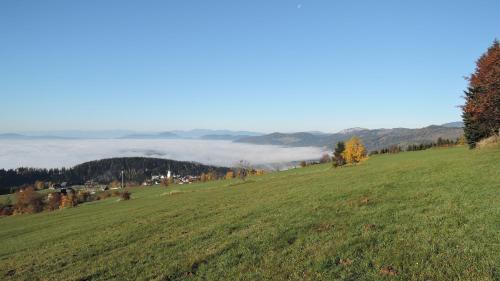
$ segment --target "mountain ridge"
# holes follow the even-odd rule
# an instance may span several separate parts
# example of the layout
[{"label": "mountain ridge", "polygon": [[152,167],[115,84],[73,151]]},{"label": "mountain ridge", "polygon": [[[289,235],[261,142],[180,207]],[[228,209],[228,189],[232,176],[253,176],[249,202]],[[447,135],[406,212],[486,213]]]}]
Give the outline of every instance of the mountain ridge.
[{"label": "mountain ridge", "polygon": [[277,132],[266,135],[254,137],[246,137],[235,140],[235,142],[256,144],[265,145],[276,145],[296,147],[310,146],[321,147],[326,147],[332,149],[335,144],[340,141],[345,141],[354,136],[358,136],[364,143],[368,150],[378,150],[393,145],[403,145],[426,143],[435,142],[438,138],[449,139],[455,139],[463,135],[463,128],[447,127],[439,125],[432,125],[422,128],[414,129],[404,128],[382,129],[368,129],[358,130],[321,135],[306,133],[279,133]]}]

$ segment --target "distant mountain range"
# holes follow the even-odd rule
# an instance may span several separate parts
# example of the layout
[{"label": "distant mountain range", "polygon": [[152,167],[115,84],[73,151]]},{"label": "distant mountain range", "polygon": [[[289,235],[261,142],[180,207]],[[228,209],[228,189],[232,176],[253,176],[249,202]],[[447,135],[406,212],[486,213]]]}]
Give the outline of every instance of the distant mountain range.
[{"label": "distant mountain range", "polygon": [[229,140],[233,140],[240,137],[259,136],[264,134],[262,133],[247,131],[215,130],[199,129],[192,130],[180,130],[161,132],[138,132],[122,130],[98,131],[58,131],[38,132],[16,133],[8,133],[0,134],[0,139],[28,140],[33,139],[196,139]]},{"label": "distant mountain range", "polygon": [[20,134],[12,133],[3,133],[5,134],[0,134],[0,139],[22,140],[42,139],[73,139],[69,137],[54,136],[46,135],[42,135],[32,136]]},{"label": "distant mountain range", "polygon": [[173,133],[169,132],[161,132],[163,133],[159,133],[153,134],[154,133],[148,134],[134,134],[126,135],[122,137],[119,138],[122,139],[176,139],[180,138],[179,136]]},{"label": "distant mountain range", "polygon": [[182,138],[192,138],[196,139],[199,138],[203,138],[207,136],[258,136],[263,135],[263,133],[248,131],[241,131],[221,130],[217,130],[197,129],[193,129],[195,130],[190,130],[182,131],[178,130],[170,131],[173,133],[177,135]]},{"label": "distant mountain range", "polygon": [[[400,128],[386,129],[368,129],[356,127],[342,130],[337,133],[325,133],[316,131],[291,133],[278,133],[264,134],[256,132],[246,131],[216,130],[196,129],[183,131],[179,130],[153,133],[136,133],[128,131],[109,131],[109,133],[98,131],[91,132],[85,138],[83,134],[72,131],[67,134],[56,135],[44,134],[16,134],[10,133],[4,134],[0,134],[0,139],[14,140],[47,139],[74,139],[99,138],[96,136],[115,136],[106,138],[115,139],[190,139],[213,140],[229,140],[234,142],[267,145],[274,145],[298,147],[305,146],[326,147],[331,149],[338,141],[344,141],[355,135],[361,138],[369,150],[385,148],[391,145],[400,145],[417,144],[436,141],[440,137],[446,139],[455,139],[459,137],[463,134],[463,122],[452,122],[440,125],[434,125],[417,129]],[[122,135],[115,135],[120,133],[126,133]]]},{"label": "distant mountain range", "polygon": [[276,133],[260,136],[240,138],[234,141],[239,142],[266,145],[276,145],[297,147],[304,146],[309,146],[324,147],[332,149],[335,144],[340,141],[345,141],[353,136],[357,136],[362,139],[368,150],[378,150],[393,145],[401,145],[416,144],[434,142],[439,138],[450,139],[454,140],[463,134],[463,130],[457,122],[452,126],[447,124],[438,126],[434,125],[418,129],[399,128],[389,129],[366,129],[358,128],[343,130],[338,133],[321,135],[303,132],[297,133]]},{"label": "distant mountain range", "polygon": [[462,121],[458,121],[456,122],[452,122],[443,124],[440,126],[451,128],[462,128],[464,127],[464,123]]},{"label": "distant mountain range", "polygon": [[228,134],[222,135],[211,134],[209,135],[205,135],[200,137],[199,139],[208,140],[232,140],[232,141],[243,138],[248,137],[253,137],[249,135],[232,135]]}]

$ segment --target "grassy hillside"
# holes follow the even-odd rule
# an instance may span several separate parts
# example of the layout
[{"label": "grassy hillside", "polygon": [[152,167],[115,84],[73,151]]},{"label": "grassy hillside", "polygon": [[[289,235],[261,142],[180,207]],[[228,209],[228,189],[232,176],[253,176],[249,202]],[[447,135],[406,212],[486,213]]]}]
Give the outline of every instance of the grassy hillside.
[{"label": "grassy hillside", "polygon": [[359,166],[333,169],[327,164],[251,178],[243,184],[236,180],[166,188],[134,189],[132,200],[119,202],[114,198],[82,205],[76,208],[38,214],[0,218],[0,280],[182,280],[459,280],[500,280],[500,148],[471,151],[461,148],[447,148],[374,157]]}]

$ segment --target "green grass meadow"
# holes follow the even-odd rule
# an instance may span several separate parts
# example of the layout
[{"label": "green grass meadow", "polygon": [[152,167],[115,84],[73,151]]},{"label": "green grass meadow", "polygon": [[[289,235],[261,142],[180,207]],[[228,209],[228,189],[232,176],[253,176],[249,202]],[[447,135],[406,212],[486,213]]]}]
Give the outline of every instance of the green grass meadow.
[{"label": "green grass meadow", "polygon": [[333,169],[329,163],[248,178],[246,182],[235,180],[165,187],[133,188],[131,201],[118,201],[116,197],[81,205],[74,208],[36,214],[0,218],[0,280],[500,280],[500,147],[473,151],[462,147],[374,156],[360,165]]}]

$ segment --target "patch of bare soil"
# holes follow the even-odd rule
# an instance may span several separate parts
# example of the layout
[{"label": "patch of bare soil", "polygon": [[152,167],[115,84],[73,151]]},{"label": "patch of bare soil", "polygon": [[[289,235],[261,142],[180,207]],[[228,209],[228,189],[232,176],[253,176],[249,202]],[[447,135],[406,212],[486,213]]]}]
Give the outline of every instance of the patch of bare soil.
[{"label": "patch of bare soil", "polygon": [[395,269],[391,266],[385,266],[380,269],[380,273],[381,275],[390,276],[396,276],[398,273],[396,269]]}]

